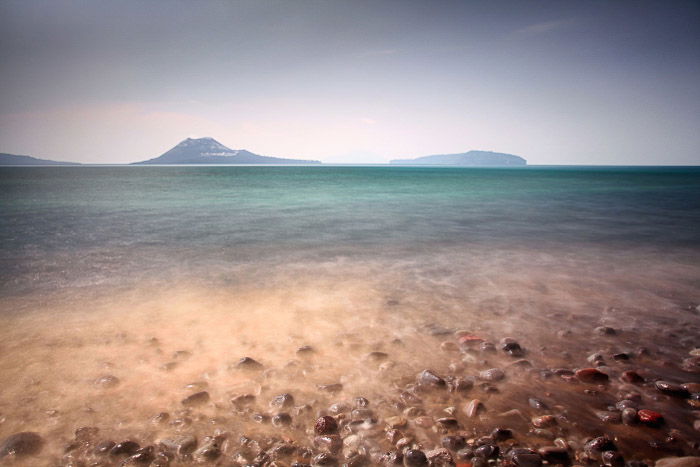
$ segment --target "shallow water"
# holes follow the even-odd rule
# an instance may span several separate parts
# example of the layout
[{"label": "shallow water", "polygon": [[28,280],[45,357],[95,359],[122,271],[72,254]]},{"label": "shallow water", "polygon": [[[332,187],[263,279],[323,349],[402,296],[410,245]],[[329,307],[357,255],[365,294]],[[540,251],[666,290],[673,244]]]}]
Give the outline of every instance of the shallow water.
[{"label": "shallow water", "polygon": [[[500,444],[535,448],[553,445],[555,436],[567,441],[575,457],[589,437],[608,435],[627,460],[651,460],[669,455],[698,454],[692,399],[663,395],[653,385],[659,379],[679,383],[700,382],[685,360],[698,344],[700,285],[700,172],[696,169],[471,169],[307,167],[61,168],[1,169],[0,344],[0,439],[21,431],[37,431],[46,441],[38,454],[4,461],[30,465],[65,465],[83,460],[117,466],[126,456],[98,456],[93,450],[99,441],[131,439],[146,447],[174,433],[195,434],[201,447],[206,435],[226,436],[217,463],[229,466],[249,455],[238,440],[243,434],[263,445],[284,439],[300,448],[278,462],[309,461],[304,447],[321,452],[314,444],[313,423],[335,403],[366,396],[375,423],[349,424],[351,413],[337,415],[344,440],[357,430],[363,442],[334,454],[340,462],[360,452],[375,464],[379,453],[398,449],[384,434],[389,417],[404,416],[408,424],[399,431],[424,452],[432,450],[447,433],[477,439],[499,426],[514,429],[514,439]],[[603,422],[594,415],[630,395],[639,407],[662,412],[666,423],[657,427]],[[505,370],[504,380],[486,383],[476,378],[473,389],[453,392],[416,387],[417,374],[428,367],[443,377],[474,377],[489,367]],[[591,367],[588,356],[600,351],[610,383],[594,385],[543,371]],[[273,396],[283,393],[294,396],[291,427],[280,427],[252,416],[283,411],[268,405]],[[496,352],[483,351],[459,341],[460,330],[496,344]],[[505,336],[519,341],[528,365],[498,349]],[[536,432],[530,417],[552,413],[557,420],[548,433]],[[77,427],[96,426],[100,432],[68,449]],[[204,389],[211,400],[188,409],[180,401]],[[257,396],[252,406],[236,411],[230,400],[241,393]],[[637,370],[646,381],[635,386],[618,379],[624,370]],[[236,362],[247,355],[264,366],[251,372],[235,368]],[[453,406],[457,427],[440,428],[435,419],[447,416]],[[470,418],[464,407],[477,398],[487,410]],[[188,465],[198,457],[174,455],[170,465]],[[95,383],[107,374],[119,379],[112,388]],[[340,392],[326,393],[319,385],[342,383]],[[536,410],[527,403],[534,396],[549,406]],[[170,420],[154,424],[152,416],[167,411]],[[598,326],[612,326],[616,335],[599,334]],[[297,349],[308,344],[314,352],[298,354]],[[614,360],[611,355],[624,352],[629,360]]]}]

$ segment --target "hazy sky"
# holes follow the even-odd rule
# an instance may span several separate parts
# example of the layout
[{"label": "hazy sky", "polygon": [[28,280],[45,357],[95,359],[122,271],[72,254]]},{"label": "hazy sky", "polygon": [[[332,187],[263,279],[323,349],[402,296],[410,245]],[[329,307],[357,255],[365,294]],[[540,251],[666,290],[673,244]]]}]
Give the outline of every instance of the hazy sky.
[{"label": "hazy sky", "polygon": [[535,164],[700,164],[700,1],[550,1],[258,1],[2,1],[0,10],[0,151],[82,162],[128,162],[155,157],[188,136],[211,136],[233,149],[244,148],[263,155],[312,158],[330,162],[381,162],[393,158],[481,149],[519,154]]}]

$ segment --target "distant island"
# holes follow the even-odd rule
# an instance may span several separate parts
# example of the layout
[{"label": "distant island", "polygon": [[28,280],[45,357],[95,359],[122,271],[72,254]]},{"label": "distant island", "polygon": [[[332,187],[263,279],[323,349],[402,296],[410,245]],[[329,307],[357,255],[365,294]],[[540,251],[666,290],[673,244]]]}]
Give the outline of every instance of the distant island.
[{"label": "distant island", "polygon": [[[296,164],[322,164],[317,160],[294,159],[264,156],[256,154],[244,149],[233,150],[223,145],[211,137],[187,138],[160,156],[143,161],[131,163],[130,165],[206,164],[216,165],[265,164],[291,165]],[[524,158],[510,154],[487,151],[470,151],[466,153],[423,156],[412,159],[399,159],[391,160],[389,164],[398,165],[428,165],[490,167],[527,166],[527,162]],[[0,166],[38,166],[79,165],[79,163],[65,162],[36,158],[31,156],[0,153]]]},{"label": "distant island", "polygon": [[423,156],[413,159],[397,159],[389,161],[391,164],[402,165],[439,165],[462,166],[480,166],[484,167],[493,166],[523,166],[527,165],[527,161],[522,157],[510,154],[501,153],[486,151],[470,151],[465,153]]},{"label": "distant island", "polygon": [[188,138],[160,156],[149,160],[133,163],[138,165],[147,164],[320,164],[320,161],[271,157],[258,155],[243,149],[233,150],[227,147],[210,137],[193,139]]},{"label": "distant island", "polygon": [[53,166],[58,165],[79,165],[78,163],[68,162],[64,162],[42,159],[24,155],[17,155],[4,153],[0,153],[0,166],[25,166],[29,165],[34,166],[45,165],[49,165]]}]

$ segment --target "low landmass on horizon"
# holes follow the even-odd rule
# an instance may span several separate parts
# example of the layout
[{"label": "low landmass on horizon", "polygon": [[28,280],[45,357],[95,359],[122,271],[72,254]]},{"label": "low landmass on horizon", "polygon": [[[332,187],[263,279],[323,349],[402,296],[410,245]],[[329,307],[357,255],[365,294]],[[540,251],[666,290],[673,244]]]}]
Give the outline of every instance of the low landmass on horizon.
[{"label": "low landmass on horizon", "polygon": [[48,160],[25,155],[19,155],[4,153],[0,153],[0,166],[22,166],[49,165],[53,166],[58,165],[80,165],[79,163]]},{"label": "low landmass on horizon", "polygon": [[[294,159],[264,156],[256,154],[244,149],[232,150],[210,137],[202,138],[187,138],[169,150],[158,157],[130,164],[131,165],[170,165],[185,164],[189,165],[204,164],[248,165],[253,164],[315,164],[323,164],[317,160]],[[495,152],[473,150],[465,153],[425,156],[412,159],[399,159],[391,160],[389,164],[400,165],[437,165],[483,167],[514,166],[524,166],[528,164],[524,158],[514,155]],[[0,166],[21,165],[79,165],[78,163],[57,161],[37,158],[29,156],[0,153]]]},{"label": "low landmass on horizon", "polygon": [[527,161],[522,157],[510,154],[487,151],[479,151],[474,150],[464,153],[425,156],[412,159],[397,159],[389,161],[391,164],[400,165],[439,165],[462,166],[523,166],[527,165]]}]

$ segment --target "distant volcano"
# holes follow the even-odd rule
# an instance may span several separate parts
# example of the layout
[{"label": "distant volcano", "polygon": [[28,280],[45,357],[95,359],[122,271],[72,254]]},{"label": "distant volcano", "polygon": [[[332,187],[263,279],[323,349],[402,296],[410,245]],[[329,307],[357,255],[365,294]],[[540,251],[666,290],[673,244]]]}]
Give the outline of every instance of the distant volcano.
[{"label": "distant volcano", "polygon": [[320,161],[279,158],[258,155],[243,149],[233,150],[227,147],[210,137],[196,139],[188,138],[160,156],[153,159],[135,163],[136,164],[320,164]]},{"label": "distant volcano", "polygon": [[527,165],[527,161],[523,158],[519,156],[509,154],[486,151],[470,151],[465,153],[425,156],[412,159],[398,159],[389,161],[391,164],[404,165],[439,165],[462,166],[480,166],[484,167],[493,166],[523,166]]}]

